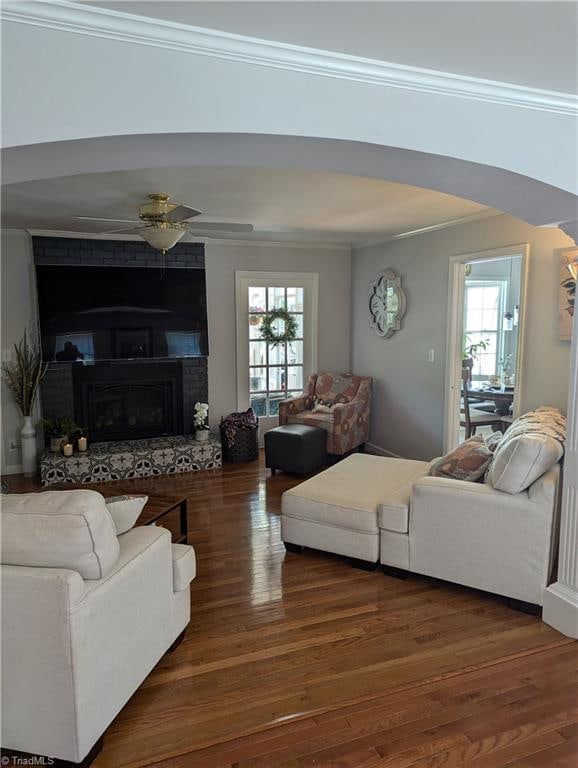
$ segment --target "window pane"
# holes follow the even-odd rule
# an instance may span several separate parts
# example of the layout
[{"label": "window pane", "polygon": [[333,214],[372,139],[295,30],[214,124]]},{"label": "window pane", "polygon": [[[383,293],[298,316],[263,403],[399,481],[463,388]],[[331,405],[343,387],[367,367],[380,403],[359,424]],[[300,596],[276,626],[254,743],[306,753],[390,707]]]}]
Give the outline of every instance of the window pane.
[{"label": "window pane", "polygon": [[270,367],[269,370],[268,380],[269,382],[269,390],[272,391],[278,390],[282,390],[286,389],[285,374],[285,367]]},{"label": "window pane", "polygon": [[299,288],[287,287],[287,307],[288,311],[293,312],[303,312],[303,288]]},{"label": "window pane", "polygon": [[249,362],[250,366],[263,366],[267,364],[266,355],[266,343],[262,341],[251,341],[249,347]]},{"label": "window pane", "polygon": [[467,305],[469,309],[481,309],[483,305],[483,287],[467,287]]},{"label": "window pane", "polygon": [[268,310],[275,308],[285,308],[286,305],[285,300],[285,287],[268,287]]},{"label": "window pane", "polygon": [[498,310],[486,308],[482,313],[482,328],[489,330],[498,330]]},{"label": "window pane", "polygon": [[286,323],[284,319],[278,318],[272,323],[272,327],[275,334],[279,335],[283,335],[286,331]]},{"label": "window pane", "polygon": [[303,389],[303,370],[302,366],[290,366],[288,369],[288,384],[287,389]]},{"label": "window pane", "polygon": [[296,315],[294,316],[297,323],[297,338],[303,338],[303,315]]},{"label": "window pane", "polygon": [[278,415],[279,411],[279,403],[288,398],[285,393],[276,393],[269,396],[269,415],[274,416]]},{"label": "window pane", "polygon": [[266,287],[250,287],[248,290],[248,298],[249,312],[266,312]]},{"label": "window pane", "polygon": [[261,394],[259,395],[252,395],[250,399],[250,405],[254,410],[257,416],[266,416],[266,394]]},{"label": "window pane", "polygon": [[262,323],[262,317],[257,315],[249,315],[249,339],[260,339],[260,331]]},{"label": "window pane", "polygon": [[482,311],[478,309],[473,309],[468,306],[466,314],[466,328],[468,333],[472,331],[482,330]]},{"label": "window pane", "polygon": [[249,373],[250,381],[250,392],[261,391],[266,391],[267,387],[266,368],[263,367],[259,368],[254,368],[250,369]]},{"label": "window pane", "polygon": [[284,364],[285,362],[285,344],[271,345],[270,343],[269,348],[269,365]]},{"label": "window pane", "polygon": [[303,341],[295,341],[288,344],[287,355],[287,362],[290,364],[303,364]]}]

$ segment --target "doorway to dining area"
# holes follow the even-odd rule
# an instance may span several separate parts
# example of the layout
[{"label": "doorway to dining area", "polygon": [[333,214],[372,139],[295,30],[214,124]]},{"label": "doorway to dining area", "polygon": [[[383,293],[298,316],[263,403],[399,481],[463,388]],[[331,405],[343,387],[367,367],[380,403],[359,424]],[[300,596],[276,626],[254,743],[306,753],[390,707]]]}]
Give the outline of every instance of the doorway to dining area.
[{"label": "doorway to dining area", "polygon": [[505,431],[517,413],[522,385],[523,321],[524,315],[527,245],[516,245],[511,247],[453,257],[450,270],[450,301],[448,311],[448,325],[449,329],[446,398],[446,423],[445,448],[449,450],[472,435],[481,433],[488,437],[495,431]]}]

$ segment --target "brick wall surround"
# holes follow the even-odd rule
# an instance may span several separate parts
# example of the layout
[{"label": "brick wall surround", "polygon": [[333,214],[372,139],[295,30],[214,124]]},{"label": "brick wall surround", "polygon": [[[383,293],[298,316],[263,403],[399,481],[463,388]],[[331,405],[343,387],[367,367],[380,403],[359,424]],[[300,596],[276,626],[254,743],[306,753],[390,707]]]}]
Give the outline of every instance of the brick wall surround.
[{"label": "brick wall surround", "polygon": [[[161,267],[161,254],[143,241],[122,241],[91,239],[82,239],[58,237],[35,237],[33,239],[34,264],[47,265],[145,267]],[[170,268],[204,268],[205,264],[204,247],[203,243],[179,243],[165,255],[165,267]]]},{"label": "brick wall surround", "polygon": [[[45,265],[144,267],[160,268],[160,254],[144,242],[68,238],[58,237],[33,237],[34,264]],[[74,407],[72,363],[51,362],[41,385],[41,400],[44,417],[50,418],[65,416],[74,419]],[[193,408],[196,401],[208,402],[208,362],[206,357],[181,358],[183,374],[183,399],[185,434],[192,433]],[[179,243],[165,255],[165,268],[204,268],[205,262],[203,243]],[[147,359],[145,363],[165,362],[165,359]],[[120,365],[131,361],[111,361],[111,365]]]}]

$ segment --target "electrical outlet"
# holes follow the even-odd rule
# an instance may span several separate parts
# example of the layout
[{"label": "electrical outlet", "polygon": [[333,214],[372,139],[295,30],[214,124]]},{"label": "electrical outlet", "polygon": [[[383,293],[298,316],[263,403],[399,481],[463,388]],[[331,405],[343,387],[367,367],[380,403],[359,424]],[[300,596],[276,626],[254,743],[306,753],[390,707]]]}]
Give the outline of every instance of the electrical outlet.
[{"label": "electrical outlet", "polygon": [[435,362],[435,350],[433,349],[429,349],[428,351],[427,358],[428,362],[433,363]]},{"label": "electrical outlet", "polygon": [[12,440],[11,442],[10,440],[10,450],[17,451],[15,450],[20,450],[20,442],[19,444],[16,440]]}]

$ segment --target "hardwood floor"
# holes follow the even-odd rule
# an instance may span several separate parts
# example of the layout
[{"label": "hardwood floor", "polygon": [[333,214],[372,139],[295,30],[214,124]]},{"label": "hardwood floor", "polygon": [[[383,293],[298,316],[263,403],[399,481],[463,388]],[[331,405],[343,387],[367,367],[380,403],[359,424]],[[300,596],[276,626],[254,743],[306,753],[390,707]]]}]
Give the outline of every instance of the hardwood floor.
[{"label": "hardwood floor", "polygon": [[[182,644],[160,662],[106,732],[103,751],[94,763],[95,768],[148,765],[152,768],[306,768],[310,766],[340,768],[442,768],[529,768],[578,766],[578,645],[533,617],[511,610],[500,598],[414,575],[403,581],[374,572],[352,569],[344,559],[307,550],[302,554],[285,553],[278,534],[281,492],[300,481],[282,474],[271,478],[261,462],[209,472],[122,482],[122,490],[181,493],[188,497],[190,541],[198,554],[198,575],[192,586],[192,618]],[[28,490],[27,482],[8,477],[12,490]]]}]

